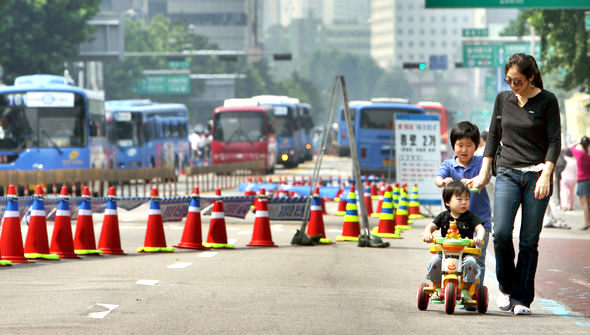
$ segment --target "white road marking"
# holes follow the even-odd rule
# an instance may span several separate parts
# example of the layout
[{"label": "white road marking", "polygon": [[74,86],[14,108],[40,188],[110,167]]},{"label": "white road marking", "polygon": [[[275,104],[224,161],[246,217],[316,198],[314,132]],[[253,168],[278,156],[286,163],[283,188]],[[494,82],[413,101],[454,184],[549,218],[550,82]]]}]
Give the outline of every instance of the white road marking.
[{"label": "white road marking", "polygon": [[97,306],[103,307],[107,309],[106,311],[94,312],[89,313],[87,316],[91,318],[99,319],[103,319],[113,310],[120,306],[118,305],[98,303],[97,303],[93,306],[90,306],[89,309],[93,308]]},{"label": "white road marking", "polygon": [[172,269],[180,269],[185,268],[191,265],[193,263],[182,262],[178,262],[168,266],[167,268]]},{"label": "white road marking", "polygon": [[228,239],[228,244],[234,245],[237,241],[237,239]]},{"label": "white road marking", "polygon": [[153,286],[158,284],[160,282],[157,280],[151,280],[141,279],[136,282],[136,284],[140,285]]},{"label": "white road marking", "polygon": [[201,253],[197,256],[200,257],[205,258],[209,258],[214,256],[218,254],[218,252],[210,251],[206,251]]},{"label": "white road marking", "polygon": [[239,234],[242,235],[247,235],[251,233],[252,232],[246,231],[240,231]]}]

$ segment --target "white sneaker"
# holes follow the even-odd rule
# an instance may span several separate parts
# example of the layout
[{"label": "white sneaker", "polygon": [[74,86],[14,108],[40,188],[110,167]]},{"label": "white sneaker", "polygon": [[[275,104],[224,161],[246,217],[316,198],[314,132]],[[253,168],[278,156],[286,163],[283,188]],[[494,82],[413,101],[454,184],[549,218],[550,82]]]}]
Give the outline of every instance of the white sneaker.
[{"label": "white sneaker", "polygon": [[508,294],[504,294],[500,292],[497,297],[496,299],[496,303],[499,309],[505,311],[509,311],[512,307],[512,305],[510,301],[510,297]]},{"label": "white sneaker", "polygon": [[525,306],[521,305],[515,305],[513,311],[514,315],[531,315],[531,309]]}]

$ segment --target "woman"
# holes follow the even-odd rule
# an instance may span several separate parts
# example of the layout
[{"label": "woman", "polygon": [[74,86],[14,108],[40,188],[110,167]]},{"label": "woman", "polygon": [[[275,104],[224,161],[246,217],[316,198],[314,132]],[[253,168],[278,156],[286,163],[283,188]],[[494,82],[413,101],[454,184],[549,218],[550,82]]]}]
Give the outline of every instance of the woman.
[{"label": "woman", "polygon": [[[506,81],[513,90],[499,93],[496,99],[480,174],[470,181],[470,187],[481,188],[489,182],[491,164],[499,144],[502,148],[497,164],[497,172],[493,206],[494,220],[493,234],[496,259],[496,273],[501,293],[496,301],[500,310],[511,311],[518,316],[531,314],[530,305],[534,298],[534,282],[538,259],[538,244],[544,216],[552,189],[552,176],[554,167],[560,152],[560,123],[558,102],[554,94],[543,89],[543,83],[536,61],[532,56],[519,53],[510,57],[505,65]],[[512,235],[516,213],[520,205],[522,213],[517,264],[514,263],[515,253]]]},{"label": "woman", "polygon": [[566,163],[564,168],[561,173],[560,184],[560,198],[561,206],[562,210],[573,210],[574,197],[575,189],[577,181],[577,164],[576,159],[572,153],[571,149],[566,149],[564,154],[562,155]]},{"label": "woman", "polygon": [[590,228],[590,137],[584,136],[579,143],[574,144],[570,148],[570,150],[574,156],[577,162],[577,194],[579,197],[583,209],[585,224],[581,229],[586,230]]}]

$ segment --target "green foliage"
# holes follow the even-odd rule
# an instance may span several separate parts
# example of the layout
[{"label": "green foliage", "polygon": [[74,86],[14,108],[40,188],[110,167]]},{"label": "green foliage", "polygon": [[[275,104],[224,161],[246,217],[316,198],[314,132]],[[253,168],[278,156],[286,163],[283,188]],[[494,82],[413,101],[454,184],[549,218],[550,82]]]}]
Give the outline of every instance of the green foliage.
[{"label": "green foliage", "polygon": [[0,23],[0,64],[4,67],[3,81],[10,83],[19,75],[35,73],[43,73],[58,74],[63,72],[66,61],[76,57],[79,51],[79,45],[88,39],[92,31],[92,27],[86,22],[98,13],[100,0],[54,0],[50,1],[42,0],[1,0],[0,5],[1,18]]}]

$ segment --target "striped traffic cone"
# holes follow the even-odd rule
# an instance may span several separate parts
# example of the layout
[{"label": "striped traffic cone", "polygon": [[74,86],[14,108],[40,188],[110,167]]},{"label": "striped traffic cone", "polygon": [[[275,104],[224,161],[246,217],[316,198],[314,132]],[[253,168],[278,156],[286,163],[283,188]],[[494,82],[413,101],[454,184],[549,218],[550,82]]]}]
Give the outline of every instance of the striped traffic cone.
[{"label": "striped traffic cone", "polygon": [[137,248],[137,252],[172,252],[176,249],[172,247],[167,247],[166,244],[165,235],[160,207],[160,201],[161,199],[158,194],[158,189],[154,187],[152,190],[152,198],[150,205],[145,239],[144,242],[144,246]]},{"label": "striped traffic cone", "polygon": [[58,255],[62,258],[72,258],[76,259],[79,258],[74,251],[73,237],[71,225],[71,215],[69,205],[69,194],[67,186],[63,185],[60,192],[60,199],[57,208],[50,248],[50,252]]},{"label": "striped traffic cone", "polygon": [[401,187],[400,191],[401,191],[400,201],[395,213],[396,229],[396,233],[400,230],[410,230],[413,228],[408,225],[408,199],[405,187]]},{"label": "striped traffic cone", "polygon": [[380,237],[385,238],[401,238],[400,232],[397,232],[395,228],[396,226],[394,218],[394,211],[392,197],[392,190],[391,186],[388,186],[384,194],[382,207],[380,215],[379,225],[374,229],[373,234]]},{"label": "striped traffic cone", "polygon": [[364,189],[364,196],[365,206],[367,211],[367,215],[370,216],[373,214],[372,198],[370,192],[370,187],[368,181]]},{"label": "striped traffic cone", "polygon": [[256,209],[254,225],[253,230],[252,240],[246,245],[250,247],[255,246],[264,246],[277,247],[272,240],[272,236],[268,212],[268,204],[267,206],[268,199],[264,188],[261,188],[256,205]]},{"label": "striped traffic cone", "polygon": [[382,205],[384,200],[384,196],[386,188],[385,183],[383,182],[381,182],[378,198],[379,201],[378,202],[376,209],[372,215],[370,216],[380,218],[380,214],[382,210]]},{"label": "striped traffic cone", "polygon": [[412,190],[410,194],[409,209],[409,220],[424,218],[424,217],[420,212],[420,204],[418,194],[418,185],[414,184],[412,188]]},{"label": "striped traffic cone", "polygon": [[[347,202],[348,202],[346,198],[342,195],[344,194],[342,191],[338,197],[339,198],[338,203],[337,211],[333,214],[339,216],[343,216],[346,214]],[[343,190],[344,184],[342,184],[342,186],[341,190]]]},{"label": "striped traffic cone", "polygon": [[34,199],[30,213],[29,220],[28,230],[24,248],[24,256],[29,259],[59,260],[59,255],[50,253],[47,229],[46,216],[43,197],[43,190],[41,185],[37,185],[34,194]]},{"label": "striped traffic cone", "polygon": [[20,222],[20,218],[18,206],[18,200],[16,194],[16,189],[14,185],[9,185],[7,195],[7,201],[2,222],[2,229],[0,237],[0,249],[2,253],[1,258],[4,261],[2,265],[9,265],[13,263],[27,263],[30,261],[25,257]]},{"label": "striped traffic cone", "polygon": [[83,199],[79,208],[76,228],[74,236],[74,252],[79,255],[96,256],[104,253],[96,248],[93,219],[92,218],[92,212],[90,200],[90,194],[88,186],[84,186],[82,192]]},{"label": "striped traffic cone", "polygon": [[106,208],[104,214],[103,223],[98,245],[98,249],[103,251],[106,254],[112,254],[123,255],[125,254],[121,247],[119,227],[117,206],[116,201],[116,191],[115,187],[110,187],[107,198]]},{"label": "striped traffic cone", "polygon": [[399,183],[396,182],[394,185],[393,189],[392,198],[394,209],[397,209],[399,205],[400,195],[400,188]]},{"label": "striped traffic cone", "polygon": [[325,244],[329,244],[333,242],[325,237],[326,236],[323,218],[323,213],[321,205],[321,198],[319,194],[319,188],[315,187],[315,192],[312,197],[312,201],[310,209],[310,218],[307,225],[307,236],[313,236],[322,235],[319,242]]},{"label": "striped traffic cone", "polygon": [[344,189],[344,185],[343,183],[337,186],[340,186],[339,189],[336,194],[334,198],[334,201],[340,201],[340,198],[343,193]]},{"label": "striped traffic cone", "polygon": [[202,245],[212,248],[228,248],[232,249],[236,247],[228,243],[227,238],[226,226],[225,219],[223,203],[223,199],[221,197],[221,190],[218,188],[216,192],[217,199],[213,205],[209,227],[207,242]]},{"label": "striped traffic cone", "polygon": [[348,194],[348,201],[346,207],[346,213],[344,218],[344,222],[342,235],[336,238],[337,241],[358,241],[358,237],[360,234],[360,225],[359,220],[356,200],[355,189],[354,185],[350,187],[350,191]]},{"label": "striped traffic cone", "polygon": [[371,183],[370,181],[370,189],[371,199],[378,199],[378,189],[376,181],[372,181]]},{"label": "striped traffic cone", "polygon": [[189,205],[188,212],[180,244],[173,246],[179,248],[205,250],[209,248],[203,246],[202,241],[202,236],[201,225],[202,223],[200,211],[200,204],[199,187],[194,187],[191,201]]}]

